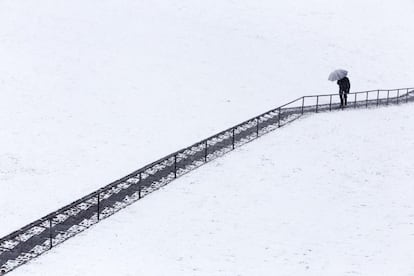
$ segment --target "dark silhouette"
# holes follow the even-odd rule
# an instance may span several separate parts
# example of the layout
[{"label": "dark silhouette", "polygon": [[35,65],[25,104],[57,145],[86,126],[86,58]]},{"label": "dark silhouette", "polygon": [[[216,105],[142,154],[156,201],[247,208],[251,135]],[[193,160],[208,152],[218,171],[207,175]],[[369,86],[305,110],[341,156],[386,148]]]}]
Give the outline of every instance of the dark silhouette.
[{"label": "dark silhouette", "polygon": [[341,107],[346,106],[347,104],[347,95],[350,91],[350,82],[348,78],[346,77],[343,78],[337,81],[337,83],[339,86],[339,94],[341,102]]}]

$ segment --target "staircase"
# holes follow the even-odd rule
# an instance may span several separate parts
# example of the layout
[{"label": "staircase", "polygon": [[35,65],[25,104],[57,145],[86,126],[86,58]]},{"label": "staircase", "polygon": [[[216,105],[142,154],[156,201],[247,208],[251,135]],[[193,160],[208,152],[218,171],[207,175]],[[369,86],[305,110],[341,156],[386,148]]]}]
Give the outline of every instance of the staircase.
[{"label": "staircase", "polygon": [[248,120],[158,160],[46,216],[0,239],[0,275],[4,275],[19,266],[51,249],[55,246],[72,237],[134,202],[164,186],[175,179],[265,134],[281,127],[307,114],[320,112],[339,111],[345,109],[373,108],[379,106],[396,105],[405,103],[414,102],[414,88],[402,88],[390,90],[376,90],[352,93],[348,94],[348,106],[344,108],[340,107],[338,94],[305,96]]}]

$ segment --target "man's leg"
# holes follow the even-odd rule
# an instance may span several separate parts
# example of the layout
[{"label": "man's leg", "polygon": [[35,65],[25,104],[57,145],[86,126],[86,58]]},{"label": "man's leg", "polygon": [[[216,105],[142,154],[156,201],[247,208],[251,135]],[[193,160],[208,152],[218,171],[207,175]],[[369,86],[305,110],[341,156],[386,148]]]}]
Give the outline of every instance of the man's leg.
[{"label": "man's leg", "polygon": [[347,104],[347,93],[342,94],[344,95],[344,101],[346,107]]},{"label": "man's leg", "polygon": [[341,103],[340,106],[341,107],[343,107],[344,101],[343,97],[343,93],[341,91],[339,94]]}]

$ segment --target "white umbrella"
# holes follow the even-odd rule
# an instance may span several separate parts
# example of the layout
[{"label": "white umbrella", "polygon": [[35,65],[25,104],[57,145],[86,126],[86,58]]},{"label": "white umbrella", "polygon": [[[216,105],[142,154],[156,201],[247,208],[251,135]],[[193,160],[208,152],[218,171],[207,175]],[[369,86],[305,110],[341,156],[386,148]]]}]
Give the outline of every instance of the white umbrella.
[{"label": "white umbrella", "polygon": [[348,72],[348,71],[342,69],[338,69],[330,73],[330,76],[329,74],[328,80],[332,81],[336,81],[341,79],[347,76]]}]

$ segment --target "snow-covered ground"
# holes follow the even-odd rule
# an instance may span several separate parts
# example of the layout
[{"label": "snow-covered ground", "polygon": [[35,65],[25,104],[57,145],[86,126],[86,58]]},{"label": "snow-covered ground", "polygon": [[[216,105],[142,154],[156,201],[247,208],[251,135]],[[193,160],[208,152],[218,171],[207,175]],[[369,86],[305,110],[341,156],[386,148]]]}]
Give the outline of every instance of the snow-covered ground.
[{"label": "snow-covered ground", "polygon": [[414,133],[413,104],[402,106],[370,110],[337,112],[317,115],[299,120],[202,167],[143,199],[15,271],[14,275],[58,275],[62,276],[101,275],[209,275],[393,275],[406,276],[414,274],[414,182]]},{"label": "snow-covered ground", "polygon": [[1,0],[0,5],[0,218],[0,237],[158,158],[257,114],[305,94],[335,92],[336,85],[326,80],[328,73],[339,66],[349,70],[353,89],[358,90],[412,85],[414,38],[413,1],[358,0],[242,1],[220,0],[203,1],[195,0],[120,0],[91,1],[71,0]]}]

